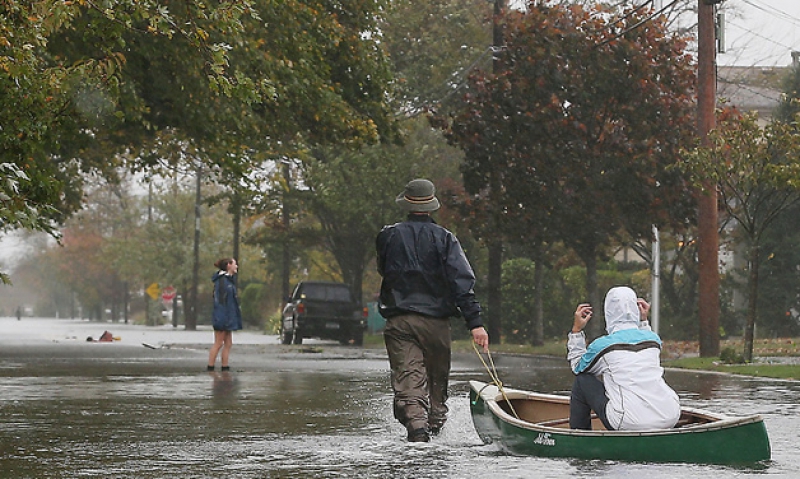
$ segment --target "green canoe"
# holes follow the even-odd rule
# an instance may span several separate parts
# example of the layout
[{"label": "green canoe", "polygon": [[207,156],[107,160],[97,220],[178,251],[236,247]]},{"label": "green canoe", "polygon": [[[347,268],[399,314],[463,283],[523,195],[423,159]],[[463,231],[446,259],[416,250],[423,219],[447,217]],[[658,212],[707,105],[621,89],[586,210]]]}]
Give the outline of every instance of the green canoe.
[{"label": "green canoe", "polygon": [[606,431],[598,420],[594,420],[594,431],[569,429],[569,397],[530,392],[505,388],[501,392],[496,385],[470,380],[470,398],[471,412],[475,428],[482,441],[487,444],[495,443],[506,453],[546,457],[562,457],[649,462],[699,463],[708,464],[745,464],[770,460],[770,444],[765,426],[760,416],[732,417],[691,408],[682,408],[681,420],[674,428],[639,431]]}]

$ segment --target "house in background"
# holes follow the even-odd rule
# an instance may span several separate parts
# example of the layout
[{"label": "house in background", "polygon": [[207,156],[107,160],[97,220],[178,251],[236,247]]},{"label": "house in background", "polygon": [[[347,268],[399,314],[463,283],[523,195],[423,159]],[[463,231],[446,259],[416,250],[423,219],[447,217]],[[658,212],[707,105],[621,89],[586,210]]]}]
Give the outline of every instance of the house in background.
[{"label": "house in background", "polygon": [[782,95],[781,86],[784,79],[790,72],[789,67],[745,67],[729,66],[718,68],[717,77],[717,94],[719,106],[726,105],[733,106],[743,112],[756,112],[759,118],[759,122],[762,126],[768,123],[772,118],[774,110],[778,107]]}]

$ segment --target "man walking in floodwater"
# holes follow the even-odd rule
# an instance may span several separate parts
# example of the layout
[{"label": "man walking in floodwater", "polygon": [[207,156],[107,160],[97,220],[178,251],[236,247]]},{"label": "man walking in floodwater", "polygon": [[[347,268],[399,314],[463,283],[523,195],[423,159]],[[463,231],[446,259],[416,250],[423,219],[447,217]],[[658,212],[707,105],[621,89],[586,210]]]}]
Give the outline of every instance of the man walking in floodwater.
[{"label": "man walking in floodwater", "polygon": [[379,305],[380,314],[387,319],[384,338],[391,369],[391,382],[394,393],[394,417],[406,427],[408,442],[428,442],[431,435],[437,435],[445,423],[448,410],[446,404],[451,358],[451,341],[450,320],[452,316],[463,315],[475,343],[487,352],[489,339],[481,318],[481,308],[474,293],[475,276],[455,235],[435,223],[429,214],[440,207],[433,183],[425,179],[415,179],[408,183],[395,202],[409,214],[406,221],[384,227],[376,239],[378,271],[382,277]]}]

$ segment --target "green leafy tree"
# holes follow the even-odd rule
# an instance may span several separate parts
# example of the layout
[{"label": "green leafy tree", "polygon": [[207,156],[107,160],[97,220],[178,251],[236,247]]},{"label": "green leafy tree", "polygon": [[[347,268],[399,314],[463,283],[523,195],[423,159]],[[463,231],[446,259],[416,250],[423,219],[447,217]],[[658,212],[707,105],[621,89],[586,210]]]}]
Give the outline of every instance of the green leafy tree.
[{"label": "green leafy tree", "polygon": [[795,133],[793,125],[774,122],[761,129],[754,114],[739,116],[732,111],[721,115],[718,128],[710,135],[709,147],[699,147],[687,153],[681,168],[688,173],[699,188],[704,180],[718,189],[721,204],[738,225],[747,253],[747,293],[748,301],[743,356],[748,361],[752,361],[755,322],[757,313],[760,265],[762,260],[761,251],[764,235],[780,214],[800,201],[800,139]]},{"label": "green leafy tree", "polygon": [[[551,7],[537,3],[525,12],[510,13],[506,27],[506,46],[498,58],[504,66],[500,74],[477,73],[473,75],[459,111],[447,124],[449,138],[465,150],[464,182],[477,210],[504,212],[498,228],[508,237],[526,237],[529,242],[561,240],[576,252],[587,268],[586,285],[590,302],[599,310],[597,260],[603,258],[611,242],[624,236],[630,239],[649,238],[652,225],[682,225],[692,217],[692,200],[680,175],[666,168],[677,160],[680,145],[692,136],[694,71],[683,39],[669,34],[660,20],[645,20],[641,12],[632,11],[612,18],[602,9]],[[492,176],[499,177],[499,195],[488,195]],[[478,229],[487,223],[481,214],[476,215]],[[590,333],[597,334],[602,322],[598,321]]]},{"label": "green leafy tree", "polygon": [[[423,176],[429,177],[436,181],[446,170],[443,165],[448,153],[436,149],[431,143],[434,132],[422,120],[409,125],[407,140],[403,145],[383,144],[365,147],[357,151],[317,148],[303,162],[300,173],[305,188],[298,191],[301,204],[313,215],[314,221],[305,225],[316,231],[324,249],[334,257],[343,280],[352,286],[357,297],[362,296],[362,282],[367,264],[375,258],[374,240],[383,226],[402,220],[403,216],[395,202],[395,195],[413,178]],[[313,232],[306,229],[306,234],[313,237]],[[441,161],[427,164],[433,158]],[[447,148],[445,144],[439,143],[440,148]]]},{"label": "green leafy tree", "polygon": [[[89,146],[101,144],[117,132],[121,119],[140,119],[146,108],[131,92],[120,76],[126,63],[124,33],[136,31],[143,35],[185,39],[188,51],[193,51],[207,60],[200,69],[207,72],[206,82],[224,83],[226,55],[221,45],[201,41],[203,29],[235,32],[240,30],[238,20],[248,9],[249,2],[227,2],[211,7],[193,1],[171,12],[167,2],[105,2],[102,6],[86,1],[68,2],[41,0],[32,2],[8,1],[0,4],[0,119],[0,161],[16,164],[33,180],[33,185],[20,193],[26,201],[54,207],[52,214],[54,220],[60,221],[80,207],[83,173],[100,172],[113,177],[115,159],[109,155],[91,155]],[[134,98],[128,104],[119,98]],[[180,14],[193,21],[182,21]],[[177,25],[195,25],[183,29]]]},{"label": "green leafy tree", "polygon": [[791,123],[800,110],[800,65],[794,65],[791,69],[784,81],[782,87],[783,95],[777,108],[774,115],[774,119],[787,123]]},{"label": "green leafy tree", "polygon": [[[24,192],[35,188],[31,183],[31,179],[26,173],[13,163],[0,163],[0,235],[10,230],[21,229],[33,231],[43,231],[55,236],[59,236],[51,219],[53,207],[47,204],[42,204],[28,199]],[[0,271],[0,284],[10,284],[11,280],[7,273]]]},{"label": "green leafy tree", "polygon": [[149,166],[171,157],[173,164],[186,159],[216,164],[220,169],[242,165],[233,171],[248,171],[253,164],[250,153],[231,156],[213,154],[214,147],[222,143],[242,152],[293,139],[298,133],[316,141],[352,142],[371,141],[392,129],[388,106],[389,69],[376,27],[382,5],[381,1],[336,3],[322,2],[272,2],[243,0],[219,3],[158,1],[65,2],[44,0],[32,2],[11,1],[0,4],[0,125],[0,161],[16,164],[32,181],[17,197],[40,205],[52,205],[51,218],[60,222],[79,207],[85,173],[98,173],[113,178],[117,163]]},{"label": "green leafy tree", "polygon": [[401,0],[392,2],[381,25],[384,42],[395,72],[396,92],[396,101],[400,109],[409,114],[414,114],[433,108],[446,111],[458,97],[457,93],[464,84],[472,69],[479,67],[488,67],[491,63],[491,4],[482,4],[469,0],[435,0],[431,1]]},{"label": "green leafy tree", "polygon": [[800,334],[800,276],[800,250],[796,246],[800,241],[800,204],[795,204],[784,211],[764,234],[762,249],[764,258],[759,276],[758,313],[757,319],[760,330],[782,337],[794,337]]}]

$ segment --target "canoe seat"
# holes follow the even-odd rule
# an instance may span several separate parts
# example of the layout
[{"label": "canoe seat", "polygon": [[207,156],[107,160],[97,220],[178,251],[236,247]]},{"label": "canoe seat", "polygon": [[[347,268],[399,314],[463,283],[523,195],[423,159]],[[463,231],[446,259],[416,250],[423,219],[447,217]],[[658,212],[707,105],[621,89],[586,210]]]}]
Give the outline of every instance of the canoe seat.
[{"label": "canoe seat", "polygon": [[[559,428],[570,429],[569,422],[570,419],[568,418],[561,418],[544,421],[536,423],[536,425],[547,427],[554,427]],[[606,430],[600,419],[598,418],[596,414],[591,414],[592,424],[592,430]]]},{"label": "canoe seat", "polygon": [[711,418],[699,415],[689,414],[684,412],[681,416],[679,420],[673,428],[679,428],[693,425],[702,424],[706,424],[713,421]]},{"label": "canoe seat", "polygon": [[568,427],[569,423],[569,418],[561,418],[557,419],[551,420],[537,423],[537,425],[549,427],[555,427],[564,426]]},{"label": "canoe seat", "polygon": [[[706,423],[710,421],[707,421],[695,416],[683,415],[673,428],[678,428],[685,427],[690,425]],[[540,426],[551,427],[560,427],[569,428],[569,418],[559,418],[535,423]],[[593,421],[596,422],[596,415],[592,414]]]}]

